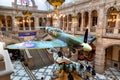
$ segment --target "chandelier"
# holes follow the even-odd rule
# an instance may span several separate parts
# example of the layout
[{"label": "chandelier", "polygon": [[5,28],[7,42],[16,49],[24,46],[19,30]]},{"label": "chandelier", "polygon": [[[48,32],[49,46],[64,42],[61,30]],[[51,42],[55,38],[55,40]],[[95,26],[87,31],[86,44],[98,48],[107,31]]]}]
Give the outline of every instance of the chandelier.
[{"label": "chandelier", "polygon": [[28,11],[24,11],[22,12],[25,17],[27,17],[31,16],[32,13],[31,12],[27,10]]},{"label": "chandelier", "polygon": [[55,7],[55,10],[54,10],[57,15],[58,13],[58,7],[62,5],[65,1],[66,0],[47,0],[47,2],[51,5]]},{"label": "chandelier", "polygon": [[65,0],[47,0],[50,4],[51,5],[55,7],[57,6],[61,6]]}]

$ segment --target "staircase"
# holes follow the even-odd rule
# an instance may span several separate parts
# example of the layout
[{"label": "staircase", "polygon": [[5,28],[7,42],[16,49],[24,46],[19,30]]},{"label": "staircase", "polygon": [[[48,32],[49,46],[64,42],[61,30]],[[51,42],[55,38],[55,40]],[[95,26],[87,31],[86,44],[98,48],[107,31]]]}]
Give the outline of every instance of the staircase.
[{"label": "staircase", "polygon": [[48,53],[47,50],[43,49],[31,49],[29,50],[28,50],[31,56],[32,56],[31,60],[32,58],[33,67],[29,67],[30,69],[34,69],[41,68],[47,66],[48,66],[54,63],[54,60],[53,55]]}]

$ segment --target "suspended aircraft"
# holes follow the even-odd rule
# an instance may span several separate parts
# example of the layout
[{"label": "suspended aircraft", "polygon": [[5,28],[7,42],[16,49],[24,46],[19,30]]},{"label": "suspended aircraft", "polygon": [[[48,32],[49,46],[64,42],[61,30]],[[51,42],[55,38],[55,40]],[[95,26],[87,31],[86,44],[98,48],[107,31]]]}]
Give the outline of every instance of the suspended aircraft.
[{"label": "suspended aircraft", "polygon": [[85,51],[91,51],[92,49],[93,48],[89,45],[96,39],[96,36],[92,35],[88,35],[88,29],[86,29],[85,34],[84,36],[75,36],[64,32],[64,31],[57,28],[51,27],[44,27],[47,33],[53,37],[54,38],[50,41],[28,41],[24,42],[11,45],[8,45],[7,48],[10,49],[39,49],[52,48],[67,47],[71,49],[80,48],[81,48]]}]

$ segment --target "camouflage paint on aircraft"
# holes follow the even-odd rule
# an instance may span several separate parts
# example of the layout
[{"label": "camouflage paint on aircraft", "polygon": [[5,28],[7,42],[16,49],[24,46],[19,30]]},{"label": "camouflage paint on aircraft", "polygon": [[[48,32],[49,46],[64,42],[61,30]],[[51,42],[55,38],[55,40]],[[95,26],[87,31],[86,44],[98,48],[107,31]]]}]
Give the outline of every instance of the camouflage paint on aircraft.
[{"label": "camouflage paint on aircraft", "polygon": [[92,49],[92,48],[89,44],[95,40],[96,38],[96,36],[90,35],[89,36],[87,35],[88,36],[87,39],[85,38],[87,41],[88,42],[84,42],[84,36],[74,36],[70,34],[68,34],[59,29],[51,27],[45,27],[45,29],[54,39],[50,41],[31,41],[15,44],[6,46],[8,47],[6,48],[13,49],[25,49],[23,48],[32,49],[40,49],[47,48],[62,47],[67,47],[74,48],[83,47],[83,50],[86,51],[91,51]]}]

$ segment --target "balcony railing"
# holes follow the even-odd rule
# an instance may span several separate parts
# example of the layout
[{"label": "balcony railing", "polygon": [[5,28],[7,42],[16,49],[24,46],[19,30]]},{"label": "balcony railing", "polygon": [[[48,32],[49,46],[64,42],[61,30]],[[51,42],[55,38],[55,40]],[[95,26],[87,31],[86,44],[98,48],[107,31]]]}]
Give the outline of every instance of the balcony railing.
[{"label": "balcony railing", "polygon": [[92,26],[94,27],[90,27],[90,32],[96,32],[96,26]]},{"label": "balcony railing", "polygon": [[83,27],[83,31],[87,30],[86,29],[86,27]]},{"label": "balcony railing", "polygon": [[119,27],[118,32],[120,35],[120,29]]},{"label": "balcony railing", "polygon": [[80,27],[77,27],[77,31],[81,31]]},{"label": "balcony railing", "polygon": [[106,28],[106,33],[114,33],[114,28]]}]

